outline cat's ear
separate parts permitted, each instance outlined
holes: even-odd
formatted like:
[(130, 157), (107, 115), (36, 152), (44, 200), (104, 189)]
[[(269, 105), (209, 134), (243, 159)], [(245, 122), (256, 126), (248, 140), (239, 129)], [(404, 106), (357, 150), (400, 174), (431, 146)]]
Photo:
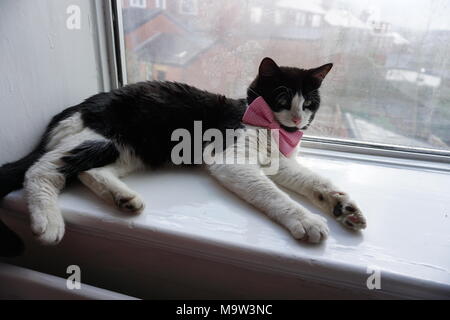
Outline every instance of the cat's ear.
[(320, 85), (330, 71), (332, 69), (333, 65), (332, 63), (329, 63), (315, 69), (310, 70), (310, 74), (313, 79)]
[(270, 58), (266, 57), (262, 61), (259, 68), (259, 75), (262, 77), (266, 78), (270, 78), (278, 75), (280, 71), (280, 69), (276, 63), (275, 62), (275, 61)]

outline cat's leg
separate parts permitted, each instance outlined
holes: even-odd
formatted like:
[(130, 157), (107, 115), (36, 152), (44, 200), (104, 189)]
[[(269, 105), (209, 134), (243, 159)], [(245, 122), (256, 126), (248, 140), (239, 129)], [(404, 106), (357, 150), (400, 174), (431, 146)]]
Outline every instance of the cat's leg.
[(258, 165), (220, 164), (208, 165), (209, 172), (227, 188), (239, 196), (265, 213), (271, 218), (289, 230), (296, 239), (302, 239), (313, 243), (317, 243), (326, 238), (329, 232), (325, 218), (312, 213), (294, 201), (285, 193), (281, 190), (266, 176), (263, 173)]
[(119, 178), (129, 174), (144, 167), (143, 163), (133, 155), (125, 150), (121, 150), (121, 157), (114, 163), (104, 167), (92, 169), (82, 172), (78, 176), (79, 180), (99, 197), (108, 203), (117, 207), (122, 211), (134, 213), (141, 213), (144, 209), (145, 205), (141, 198), (136, 192), (132, 190), (123, 182)]
[(64, 149), (58, 148), (54, 150), (46, 153), (26, 172), (24, 183), (25, 194), (30, 212), (31, 228), (34, 235), (44, 244), (56, 244), (61, 241), (64, 234), (65, 228), (64, 221), (57, 203), (58, 196), (65, 184), (66, 176), (58, 170), (63, 164), (61, 159), (64, 154)]
[(93, 169), (80, 173), (78, 177), (80, 181), (98, 196), (109, 204), (114, 205), (124, 212), (141, 213), (144, 209), (145, 205), (138, 194), (130, 189), (127, 185), (120, 180), (117, 173), (117, 168), (112, 165), (104, 167)]
[(84, 128), (79, 132), (72, 135), (62, 136), (60, 140), (54, 142), (46, 148), (47, 152), (41, 156), (39, 160), (29, 168), (25, 175), (24, 184), (25, 195), (30, 212), (31, 228), (36, 237), (44, 244), (56, 244), (61, 241), (65, 230), (65, 226), (64, 221), (57, 203), (57, 199), (60, 192), (64, 186), (66, 181), (66, 177), (77, 173), (85, 167), (89, 168), (114, 162), (117, 158), (117, 151), (113, 143), (88, 128)]
[(342, 224), (346, 227), (355, 230), (365, 229), (366, 225), (366, 220), (358, 207), (350, 198), (347, 193), (343, 192), (338, 188), (333, 185), (330, 181), (316, 174), (307, 168), (299, 164), (295, 158), (280, 158), (280, 167), (278, 173), (270, 178), (278, 184), (306, 197), (315, 205), (321, 209), (334, 217)]

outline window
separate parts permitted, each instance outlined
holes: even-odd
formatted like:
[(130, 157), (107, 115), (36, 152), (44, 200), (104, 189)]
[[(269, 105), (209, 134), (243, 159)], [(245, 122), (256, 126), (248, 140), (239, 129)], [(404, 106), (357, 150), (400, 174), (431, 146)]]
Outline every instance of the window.
[(193, 15), (197, 15), (198, 13), (198, 5), (197, 0), (180, 0), (180, 13), (184, 14)]
[(153, 67), (150, 63), (146, 65), (146, 76), (145, 80), (153, 80), (153, 69), (152, 71)]
[(158, 8), (162, 9), (166, 9), (166, 0), (155, 0), (155, 7)]
[(262, 19), (262, 15), (263, 11), (261, 7), (255, 7), (251, 8), (250, 18), (251, 22), (256, 24), (260, 23)]
[[(186, 82), (200, 88), (234, 97), (244, 97), (249, 84), (256, 75), (259, 63), (264, 56), (270, 56), (284, 66), (315, 67), (332, 61), (335, 66), (321, 88), (322, 104), (311, 128), (305, 133), (309, 136), (358, 142), (414, 148), (418, 151), (449, 153), (450, 149), (450, 22), (450, 0), (416, 2), (412, 6), (408, 0), (388, 1), (369, 0), (363, 3), (353, 0), (329, 1), (260, 0), (249, 2), (249, 6), (243, 6), (240, 0), (202, 2), (179, 0), (179, 6), (166, 8), (170, 15), (156, 14), (141, 15), (140, 25), (148, 24), (148, 28), (125, 28), (126, 58), (129, 81), (143, 80), (147, 77), (144, 65), (149, 63), (167, 68), (165, 73), (154, 70), (153, 78)], [(125, 25), (132, 25), (134, 15), (128, 15), (125, 7), (123, 16)], [(160, 6), (166, 5), (161, 1), (156, 1)]]
[(305, 26), (306, 24), (306, 15), (302, 12), (297, 12), (295, 15), (295, 24), (298, 26)]
[(321, 23), (322, 19), (320, 15), (313, 15), (312, 20), (312, 27), (320, 27), (321, 25)]
[(274, 17), (275, 25), (279, 25), (282, 24), (283, 20), (282, 12), (280, 10), (276, 10), (275, 13)]
[(147, 6), (147, 0), (130, 0), (130, 5), (131, 7), (142, 8), (146, 8)]

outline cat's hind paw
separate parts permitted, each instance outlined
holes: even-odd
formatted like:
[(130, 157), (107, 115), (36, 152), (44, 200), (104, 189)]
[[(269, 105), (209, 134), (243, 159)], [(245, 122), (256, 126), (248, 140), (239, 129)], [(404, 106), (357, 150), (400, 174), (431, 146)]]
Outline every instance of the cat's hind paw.
[(137, 214), (142, 213), (145, 207), (145, 205), (138, 195), (118, 195), (114, 197), (114, 201), (117, 207), (122, 211), (130, 213)]
[(31, 219), (31, 228), (34, 235), (37, 239), (40, 242), (44, 245), (55, 245), (62, 241), (65, 231), (65, 225), (62, 216), (59, 214), (52, 215), (39, 213), (40, 214), (32, 214)]

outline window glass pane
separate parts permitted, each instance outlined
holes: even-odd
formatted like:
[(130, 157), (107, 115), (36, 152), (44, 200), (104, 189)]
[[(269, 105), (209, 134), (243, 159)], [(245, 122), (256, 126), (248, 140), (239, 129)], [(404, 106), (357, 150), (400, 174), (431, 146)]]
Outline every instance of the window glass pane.
[(186, 82), (200, 88), (238, 98), (245, 96), (247, 87), (254, 78), (262, 57), (269, 56), (282, 65), (310, 68), (333, 62), (334, 67), (322, 86), (322, 105), (307, 135), (431, 149), (450, 150), (450, 0), (226, 0), (189, 0), (143, 1), (144, 7), (140, 1), (122, 0), (128, 77), (130, 83), (148, 79)]

